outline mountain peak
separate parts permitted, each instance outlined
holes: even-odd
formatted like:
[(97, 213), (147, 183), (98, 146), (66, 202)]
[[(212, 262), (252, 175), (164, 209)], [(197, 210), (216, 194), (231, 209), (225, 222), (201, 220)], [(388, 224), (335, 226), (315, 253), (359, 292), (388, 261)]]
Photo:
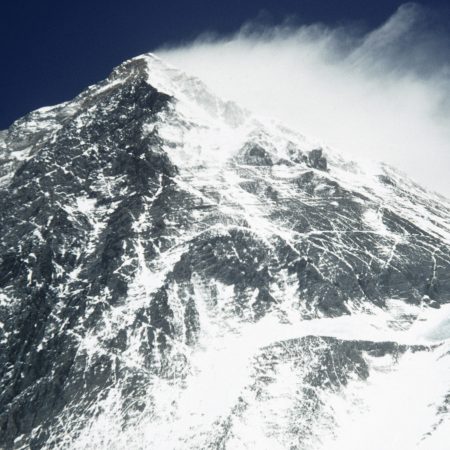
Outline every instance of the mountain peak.
[[(434, 373), (443, 379), (448, 370), (448, 331), (435, 324), (447, 320), (450, 291), (450, 205), (385, 166), (363, 166), (271, 120), (257, 117), (233, 103), (218, 99), (202, 82), (171, 67), (149, 53), (122, 63), (110, 76), (66, 103), (30, 113), (0, 135), (0, 400), (0, 447), (5, 448), (270, 448), (325, 448), (353, 420), (367, 408), (377, 411), (373, 399), (385, 381), (402, 384), (411, 367), (428, 367), (422, 378), (432, 384)], [(403, 441), (406, 449), (426, 436), (438, 436), (443, 428), (439, 415), (448, 405), (448, 387), (438, 382), (430, 397), (415, 399), (421, 425)], [(420, 377), (412, 380), (414, 392), (422, 388)], [(370, 414), (360, 430), (369, 433)], [(406, 402), (400, 396), (393, 401), (398, 409)]]

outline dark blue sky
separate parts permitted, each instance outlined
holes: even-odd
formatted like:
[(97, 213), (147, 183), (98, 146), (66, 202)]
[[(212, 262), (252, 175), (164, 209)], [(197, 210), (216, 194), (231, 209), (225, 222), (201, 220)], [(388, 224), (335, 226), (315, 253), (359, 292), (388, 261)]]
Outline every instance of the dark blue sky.
[[(402, 2), (394, 0), (212, 0), (129, 0), (125, 1), (107, 0), (74, 1), (66, 0), (4, 0), (0, 14), (0, 45), (1, 53), (0, 86), (0, 129), (6, 128), (17, 118), (38, 107), (55, 104), (72, 98), (87, 86), (106, 77), (114, 66), (126, 59), (151, 50), (166, 43), (176, 43), (191, 39), (204, 31), (215, 31), (219, 33), (229, 33), (235, 31), (246, 21), (254, 18), (263, 11), (275, 24), (288, 16), (295, 16), (300, 23), (321, 22), (332, 25), (355, 22), (364, 27), (376, 27), (392, 14)], [(420, 3), (441, 9), (449, 0), (432, 0)]]

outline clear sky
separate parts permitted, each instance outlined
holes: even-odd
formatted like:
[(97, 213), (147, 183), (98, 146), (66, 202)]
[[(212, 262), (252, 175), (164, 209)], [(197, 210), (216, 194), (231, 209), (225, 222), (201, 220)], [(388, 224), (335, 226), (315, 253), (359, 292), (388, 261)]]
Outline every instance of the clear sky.
[[(149, 0), (79, 0), (75, 1), (51, 0), (4, 0), (0, 14), (0, 45), (2, 62), (0, 73), (0, 129), (6, 128), (16, 119), (36, 108), (58, 103), (73, 97), (89, 85), (106, 77), (112, 68), (126, 59), (154, 49), (168, 43), (183, 43), (206, 31), (213, 31), (220, 34), (231, 33), (239, 29), (242, 24), (262, 14), (268, 22), (276, 23), (294, 15), (299, 23), (322, 22), (331, 26), (350, 23), (369, 28), (377, 27), (391, 15), (402, 2), (394, 0), (321, 0)], [(448, 1), (436, 0), (424, 2), (436, 8), (443, 8)]]

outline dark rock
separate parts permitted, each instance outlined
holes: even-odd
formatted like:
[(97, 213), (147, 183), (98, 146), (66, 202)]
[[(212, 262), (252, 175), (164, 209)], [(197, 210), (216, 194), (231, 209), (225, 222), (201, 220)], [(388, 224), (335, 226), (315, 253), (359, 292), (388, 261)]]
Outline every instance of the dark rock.
[(327, 169), (327, 161), (324, 155), (323, 154), (323, 150), (321, 149), (315, 149), (308, 152), (308, 165), (313, 168), (320, 170), (326, 171)]

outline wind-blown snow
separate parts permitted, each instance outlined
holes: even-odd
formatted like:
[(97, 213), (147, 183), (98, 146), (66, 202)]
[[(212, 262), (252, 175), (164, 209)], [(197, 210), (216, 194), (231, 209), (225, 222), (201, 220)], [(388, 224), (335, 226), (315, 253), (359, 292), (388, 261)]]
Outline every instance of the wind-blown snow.
[[(320, 23), (306, 24), (303, 18), (290, 18), (284, 23), (272, 26), (255, 21), (246, 24), (234, 35), (202, 35), (192, 41), (159, 49), (158, 55), (191, 74), (198, 76), (220, 95), (233, 100), (259, 114), (280, 119), (284, 124), (324, 140), (328, 144), (359, 157), (363, 156), (387, 162), (403, 170), (430, 188), (436, 189), (448, 197), (450, 193), (450, 186), (445, 172), (450, 164), (448, 120), (450, 116), (449, 101), (448, 42), (447, 11), (442, 14), (427, 8), (426, 2), (405, 2), (383, 23), (373, 29), (364, 30), (349, 23), (329, 26)], [(435, 1), (431, 8), (439, 8)]]

